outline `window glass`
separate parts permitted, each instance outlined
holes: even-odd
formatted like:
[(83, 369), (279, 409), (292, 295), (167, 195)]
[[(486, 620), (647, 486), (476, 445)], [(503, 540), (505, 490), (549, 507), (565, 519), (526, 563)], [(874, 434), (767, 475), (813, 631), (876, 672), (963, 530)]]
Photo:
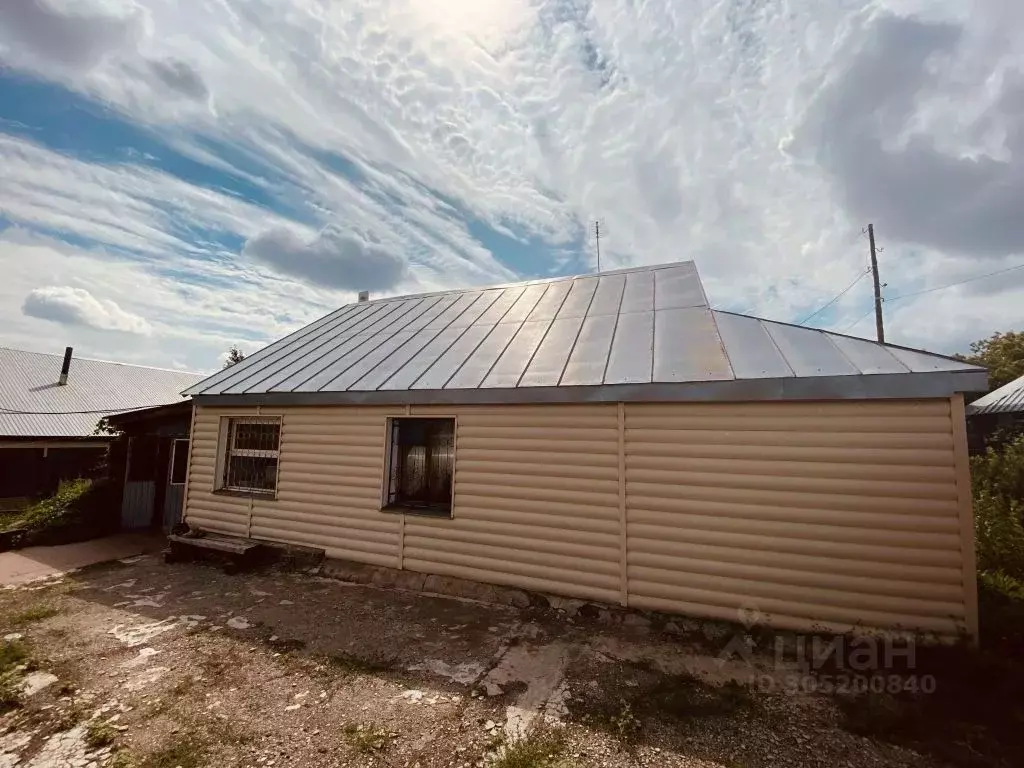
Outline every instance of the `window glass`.
[(454, 465), (454, 419), (418, 418), (394, 418), (391, 423), (389, 456), (390, 462), (386, 500), (388, 506), (409, 508), (426, 513), (450, 514)]
[(170, 483), (175, 485), (184, 484), (186, 479), (189, 448), (189, 440), (183, 439), (176, 439), (173, 444), (173, 448), (170, 479)]

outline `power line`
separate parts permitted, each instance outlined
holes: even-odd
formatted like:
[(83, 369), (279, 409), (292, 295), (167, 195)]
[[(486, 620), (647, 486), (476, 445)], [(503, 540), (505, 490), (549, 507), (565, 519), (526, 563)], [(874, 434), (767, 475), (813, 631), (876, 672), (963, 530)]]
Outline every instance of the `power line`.
[(884, 300), (890, 302), (942, 290), (996, 275), (1024, 268), (1024, 263), (1018, 265), (977, 276), (949, 284), (921, 290), (904, 294), (890, 298)]
[(0, 413), (11, 415), (51, 415), (55, 416), (68, 415), (77, 415), (110, 414), (134, 411), (157, 407), (153, 404), (128, 407), (119, 407), (108, 409), (69, 411), (35, 411), (17, 410), (0, 407)]
[(801, 326), (831, 306), (856, 285), (862, 279), (868, 274), (870, 270), (865, 270), (859, 274), (855, 280), (828, 302), (817, 310), (806, 317), (797, 324)]
[(841, 333), (846, 333), (861, 322), (871, 314), (875, 311), (875, 306), (873, 302), (871, 309), (870, 309), (862, 315), (854, 322), (839, 332)]

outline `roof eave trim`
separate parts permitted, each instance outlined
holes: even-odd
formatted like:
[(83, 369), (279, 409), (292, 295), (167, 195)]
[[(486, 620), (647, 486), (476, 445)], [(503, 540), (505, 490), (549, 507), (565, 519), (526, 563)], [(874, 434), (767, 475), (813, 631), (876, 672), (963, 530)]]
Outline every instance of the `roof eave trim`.
[(505, 404), (692, 401), (697, 402), (943, 398), (957, 393), (975, 391), (987, 381), (985, 372), (963, 371), (812, 377), (793, 377), (703, 382), (477, 389), (357, 391), (322, 392), (276, 392), (233, 394), (197, 395), (193, 399), (198, 406), (376, 405)]

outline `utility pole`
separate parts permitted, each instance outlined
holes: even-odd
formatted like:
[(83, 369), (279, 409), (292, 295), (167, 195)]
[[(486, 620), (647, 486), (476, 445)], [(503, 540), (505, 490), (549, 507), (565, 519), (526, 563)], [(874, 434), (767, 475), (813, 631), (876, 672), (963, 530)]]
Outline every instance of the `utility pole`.
[(883, 343), (885, 342), (882, 308), (882, 301), (879, 274), (876, 253), (876, 249), (873, 224), (869, 223), (868, 228), (868, 232), (870, 248), (871, 268), (873, 280), (875, 309), (876, 333), (877, 341)]
[(594, 226), (594, 231), (596, 247), (597, 263), (597, 271), (599, 274), (601, 270), (600, 261), (600, 222), (595, 219)]

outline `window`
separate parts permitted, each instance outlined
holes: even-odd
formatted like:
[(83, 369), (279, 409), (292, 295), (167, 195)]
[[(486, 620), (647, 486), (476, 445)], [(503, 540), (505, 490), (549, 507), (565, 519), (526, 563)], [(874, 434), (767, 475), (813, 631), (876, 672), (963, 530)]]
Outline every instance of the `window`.
[(384, 508), (445, 516), (451, 516), (453, 480), (455, 420), (451, 418), (409, 418), (389, 418), (388, 427), (388, 458), (385, 482)]
[(280, 436), (280, 420), (276, 418), (239, 417), (226, 419), (222, 426), (224, 451), (222, 457), (221, 488), (227, 490), (272, 494), (276, 491)]
[(189, 439), (175, 439), (172, 446), (172, 450), (170, 476), (170, 484), (175, 485), (183, 485), (186, 480), (188, 462), (189, 444)]

